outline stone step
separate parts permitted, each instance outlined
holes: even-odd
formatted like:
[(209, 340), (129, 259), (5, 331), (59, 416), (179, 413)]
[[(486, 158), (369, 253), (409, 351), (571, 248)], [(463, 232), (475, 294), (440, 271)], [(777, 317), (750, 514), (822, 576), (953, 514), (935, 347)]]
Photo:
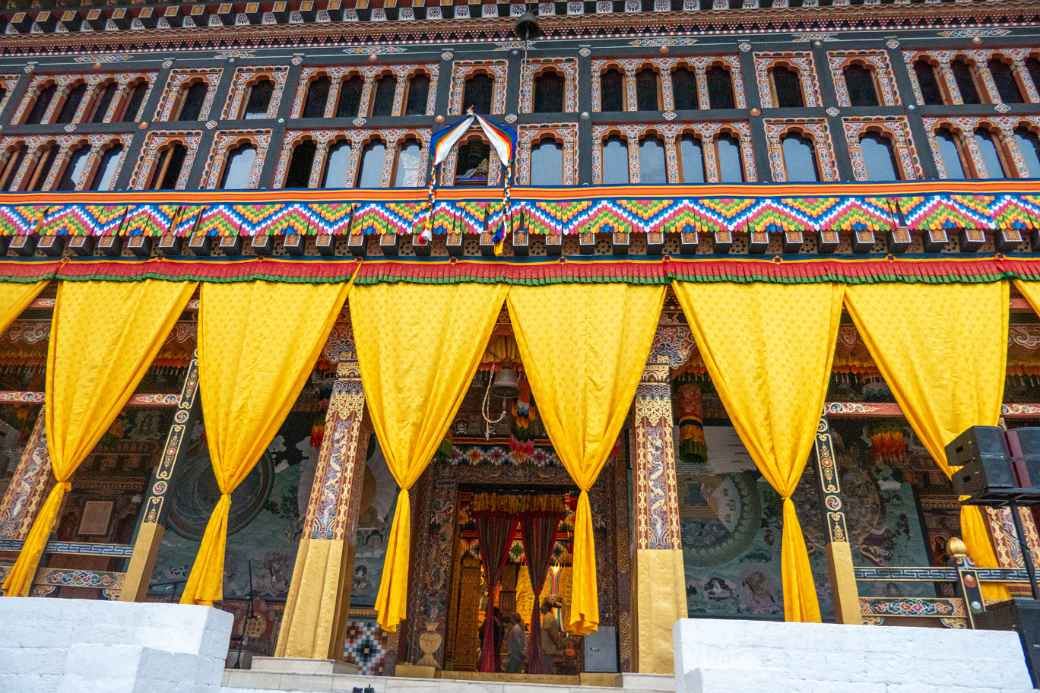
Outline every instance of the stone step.
[(714, 668), (696, 670), (686, 675), (686, 693), (1035, 693), (1033, 688), (1004, 688), (961, 686), (947, 684), (931, 685), (916, 683), (888, 683), (882, 682), (826, 681), (792, 677), (789, 673), (765, 670), (754, 671)]
[(608, 687), (489, 681), (479, 681), (444, 678), (412, 678), (342, 674), (304, 674), (235, 669), (225, 671), (221, 693), (255, 693), (275, 691), (282, 693), (298, 693), (304, 691), (344, 691), (351, 692), (356, 688), (363, 690), (370, 686), (374, 693), (672, 693), (662, 686), (649, 689)]

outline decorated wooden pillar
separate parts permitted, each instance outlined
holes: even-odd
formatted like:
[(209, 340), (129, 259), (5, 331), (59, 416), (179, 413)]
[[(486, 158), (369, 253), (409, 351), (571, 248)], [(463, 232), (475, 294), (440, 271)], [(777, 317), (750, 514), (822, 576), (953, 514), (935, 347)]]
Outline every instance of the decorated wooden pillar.
[(42, 405), (37, 414), (35, 425), (23, 451), (10, 483), (0, 501), (0, 538), (22, 540), (27, 535), (38, 512), (45, 496), (49, 491), (54, 479), (52, 472), (46, 443), (44, 410)]
[(129, 561), (120, 596), (121, 601), (137, 602), (144, 601), (147, 595), (159, 549), (165, 531), (164, 518), (165, 501), (176, 467), (183, 459), (187, 439), (199, 415), (199, 388), (197, 356), (193, 355), (185, 374), (177, 407), (162, 451), (162, 455), (152, 474), (147, 496), (133, 542), (133, 552)]
[(346, 618), (350, 597), (352, 564), (354, 556), (353, 542), (358, 518), (370, 430), (365, 415), (364, 396), (353, 341), (348, 328), (337, 328), (332, 339), (337, 372), (326, 415), (325, 428), (305, 517), (304, 530), (298, 549), (288, 596), (275, 652), (275, 656), (317, 659), (339, 659), (342, 653)]

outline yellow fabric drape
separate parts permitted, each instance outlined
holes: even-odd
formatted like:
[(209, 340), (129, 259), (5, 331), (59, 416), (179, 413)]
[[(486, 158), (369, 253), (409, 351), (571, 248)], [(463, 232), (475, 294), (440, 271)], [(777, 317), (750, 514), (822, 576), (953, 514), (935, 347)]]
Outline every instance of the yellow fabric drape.
[(3, 585), (6, 596), (27, 596), (41, 556), (58, 517), (63, 498), (71, 487), (70, 479), (130, 399), (193, 292), (196, 284), (149, 280), (138, 282), (64, 282), (59, 284), (48, 348), (48, 362), (45, 381), (46, 400), (45, 419), (47, 447), (56, 482), (45, 500)]
[(0, 333), (4, 332), (17, 317), (24, 311), (49, 283), (45, 280), (34, 283), (18, 283), (8, 282), (0, 283)]
[(781, 497), (783, 518), (781, 565), (785, 618), (789, 621), (820, 622), (820, 611), (806, 545), (792, 498), (810, 454), (826, 395), (841, 314), (843, 286), (833, 284), (785, 284), (676, 283), (672, 285), (682, 307), (706, 367), (733, 424), (761, 474)]
[(223, 598), (222, 590), (228, 519), (232, 492), (246, 478), (279, 429), (305, 383), (342, 308), (351, 284), (302, 284), (256, 281), (224, 284), (204, 284), (201, 289), (198, 335), (199, 384), (209, 453), (220, 496), (208, 522), (180, 602), (188, 604), (210, 604)]
[(616, 284), (569, 284), (546, 286), (519, 286), (510, 288), (507, 304), (525, 369), (545, 427), (561, 461), (580, 490), (575, 519), (573, 551), (573, 578), (568, 630), (583, 635), (597, 630), (599, 619), (594, 536), (588, 493), (613, 449), (641, 377), (651, 346), (664, 298), (665, 287)]
[[(1009, 285), (1005, 282), (984, 284), (877, 284), (848, 286), (845, 302), (861, 337), (915, 433), (947, 476), (953, 473), (945, 457), (945, 445), (971, 425), (998, 425), (1005, 381), (1009, 314)], [(999, 567), (980, 510), (974, 506), (961, 506), (961, 530), (971, 558), (979, 567)], [(982, 585), (987, 602), (1008, 599), (1007, 590), (1001, 585)]]
[(406, 614), (411, 521), (409, 491), (428, 465), (447, 432), (474, 375), (508, 290), (506, 286), (477, 284), (425, 285), (400, 283), (358, 287), (351, 295), (350, 312), (366, 401), (372, 424), (388, 467), (400, 489), (386, 551), (380, 586), (375, 605), (378, 623), (383, 629), (393, 633)]

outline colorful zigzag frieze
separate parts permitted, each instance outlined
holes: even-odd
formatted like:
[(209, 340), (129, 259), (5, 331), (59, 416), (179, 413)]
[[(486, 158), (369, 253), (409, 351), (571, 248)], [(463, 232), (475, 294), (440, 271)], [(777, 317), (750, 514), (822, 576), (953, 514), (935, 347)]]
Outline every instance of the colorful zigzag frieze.
[(26, 205), (0, 205), (0, 236), (28, 235), (36, 232), (48, 208), (46, 205), (34, 204)]
[(171, 230), (176, 220), (181, 207), (174, 204), (140, 204), (131, 206), (119, 231), (118, 235), (125, 236), (135, 236), (158, 237), (163, 235)]
[(980, 229), (991, 229), (996, 226), (991, 215), (990, 206), (993, 202), (993, 195), (928, 195), (926, 196), (910, 196), (898, 198), (898, 204), (907, 228), (918, 231), (949, 230), (961, 228)]
[(72, 204), (52, 207), (48, 210), (40, 227), (39, 235), (66, 236), (93, 236), (114, 235), (121, 227), (127, 211), (127, 205), (90, 205)]

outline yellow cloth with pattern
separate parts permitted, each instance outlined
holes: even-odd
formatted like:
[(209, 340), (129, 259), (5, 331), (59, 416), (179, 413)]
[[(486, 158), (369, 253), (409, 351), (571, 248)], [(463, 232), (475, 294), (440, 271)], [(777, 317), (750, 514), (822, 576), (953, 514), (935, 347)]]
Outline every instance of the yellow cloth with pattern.
[[(955, 470), (946, 462), (945, 445), (972, 425), (997, 425), (1000, 417), (1008, 347), (1009, 287), (1007, 282), (981, 284), (877, 284), (849, 286), (845, 302), (858, 331), (915, 434), (949, 478)], [(975, 506), (962, 506), (960, 516), (961, 532), (972, 559), (978, 567), (999, 567), (981, 511)], [(987, 603), (1009, 598), (1003, 585), (982, 585)]]
[(34, 283), (20, 283), (6, 282), (0, 283), (0, 333), (4, 332), (10, 325), (31, 303), (47, 285), (47, 280)]
[(80, 464), (86, 459), (130, 399), (194, 291), (196, 284), (149, 280), (138, 282), (60, 282), (50, 332), (45, 388), (45, 419), (47, 447), (56, 483), (45, 500), (4, 583), (5, 596), (26, 596), (49, 537), (55, 526), (64, 496), (71, 488), (70, 479)]
[(209, 605), (223, 598), (223, 577), (231, 494), (248, 475), (277, 432), (304, 386), (343, 306), (350, 284), (277, 283), (257, 281), (226, 284), (208, 283), (201, 287), (198, 334), (199, 387), (209, 453), (220, 496), (206, 528), (180, 603)]
[(580, 635), (596, 631), (599, 619), (594, 535), (588, 493), (612, 452), (638, 386), (652, 344), (664, 298), (665, 287), (618, 284), (564, 284), (547, 286), (515, 286), (510, 289), (507, 304), (525, 369), (546, 430), (563, 465), (580, 490), (575, 517), (572, 563), (573, 583), (567, 630)]
[(506, 286), (475, 284), (435, 285), (399, 283), (357, 287), (351, 295), (350, 312), (367, 409), (387, 466), (400, 489), (385, 554), (383, 571), (375, 606), (379, 626), (392, 633), (406, 616), (411, 521), (409, 491), (429, 464), (455, 416), (477, 368), (507, 292)]
[(820, 610), (806, 545), (792, 498), (809, 457), (828, 388), (842, 306), (843, 286), (834, 284), (786, 284), (674, 283), (673, 288), (682, 307), (706, 367), (732, 423), (760, 472), (782, 499), (783, 520), (781, 562), (785, 621), (820, 622)]

